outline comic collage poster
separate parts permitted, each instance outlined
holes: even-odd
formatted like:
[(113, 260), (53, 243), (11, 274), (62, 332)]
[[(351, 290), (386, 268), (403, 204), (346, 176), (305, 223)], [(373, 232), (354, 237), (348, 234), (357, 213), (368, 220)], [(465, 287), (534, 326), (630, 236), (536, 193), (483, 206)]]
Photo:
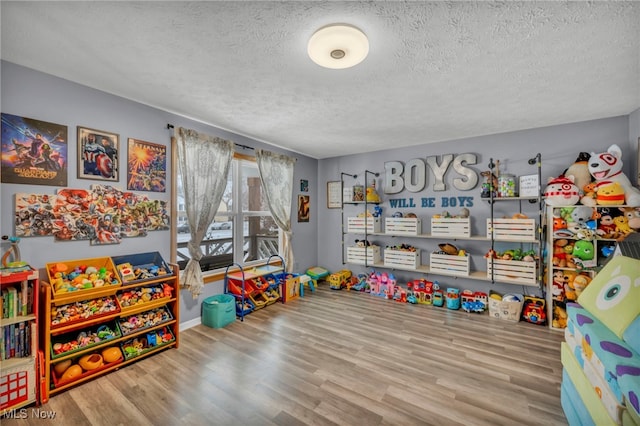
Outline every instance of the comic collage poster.
[(142, 141), (136, 139), (128, 138), (128, 163), (127, 190), (141, 191), (166, 192), (166, 146)]
[(170, 219), (165, 201), (151, 200), (144, 196), (122, 191), (107, 185), (93, 185), (91, 190), (66, 188), (58, 191), (56, 195), (20, 193), (16, 194), (15, 226), (17, 237), (52, 236), (58, 241), (89, 240), (91, 245), (119, 244), (122, 238), (146, 236), (149, 231), (168, 230), (170, 226)]
[(28, 184), (57, 186), (67, 186), (67, 166), (68, 128), (63, 125), (2, 113), (1, 118), (1, 182), (6, 183)]

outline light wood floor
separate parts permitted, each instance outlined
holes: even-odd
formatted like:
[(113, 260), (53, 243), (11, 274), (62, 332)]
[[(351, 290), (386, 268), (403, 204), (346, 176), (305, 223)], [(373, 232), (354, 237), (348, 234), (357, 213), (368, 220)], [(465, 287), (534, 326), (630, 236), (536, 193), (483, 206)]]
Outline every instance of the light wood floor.
[(219, 330), (200, 325), (182, 332), (180, 349), (171, 349), (53, 397), (38, 409), (55, 411), (55, 422), (35, 419), (29, 409), (29, 418), (25, 420), (2, 419), (2, 426), (55, 424), (76, 425), (327, 425), (566, 425), (560, 404), (559, 389), (561, 378), (560, 345), (562, 334), (543, 327), (524, 323), (515, 324), (481, 315), (422, 305), (402, 304), (361, 293), (329, 290), (324, 283), (319, 291), (287, 304), (275, 304)]

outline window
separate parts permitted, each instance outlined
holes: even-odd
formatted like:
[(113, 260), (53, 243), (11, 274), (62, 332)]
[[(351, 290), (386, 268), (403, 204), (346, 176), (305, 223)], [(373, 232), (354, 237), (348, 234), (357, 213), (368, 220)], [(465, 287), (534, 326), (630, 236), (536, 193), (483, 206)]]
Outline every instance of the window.
[[(247, 159), (243, 156), (234, 158), (230, 169), (226, 188), (215, 218), (201, 244), (201, 248), (204, 255), (200, 262), (203, 271), (213, 270), (225, 267), (231, 263), (248, 264), (262, 260), (279, 253), (279, 230), (271, 215), (261, 186), (258, 167), (255, 161)], [(182, 270), (190, 258), (187, 246), (191, 238), (184, 209), (184, 205), (181, 181), (179, 175), (176, 205), (178, 206), (177, 216), (177, 261)]]

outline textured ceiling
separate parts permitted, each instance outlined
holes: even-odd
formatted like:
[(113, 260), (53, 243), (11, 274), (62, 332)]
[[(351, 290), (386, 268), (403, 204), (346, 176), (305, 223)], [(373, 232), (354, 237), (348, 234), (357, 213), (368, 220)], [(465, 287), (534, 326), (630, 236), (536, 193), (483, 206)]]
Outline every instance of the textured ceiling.
[[(317, 158), (427, 143), (627, 114), (640, 107), (640, 2), (266, 2), (21, 2), (1, 1), (1, 55), (3, 59)], [(323, 69), (311, 61), (306, 54), (307, 41), (316, 29), (339, 21), (360, 27), (370, 38), (370, 55), (355, 68), (340, 70)]]

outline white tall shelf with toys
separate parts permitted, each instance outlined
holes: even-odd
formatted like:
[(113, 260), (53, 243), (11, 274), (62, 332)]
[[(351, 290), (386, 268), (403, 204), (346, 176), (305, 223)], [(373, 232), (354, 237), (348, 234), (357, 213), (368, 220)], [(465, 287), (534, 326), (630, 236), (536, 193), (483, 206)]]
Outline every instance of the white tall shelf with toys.
[(547, 248), (549, 255), (547, 270), (547, 281), (548, 285), (547, 298), (548, 311), (551, 329), (563, 330), (566, 326), (566, 302), (574, 302), (612, 254), (618, 239), (623, 238), (629, 231), (624, 224), (624, 219), (615, 219), (624, 217), (624, 210), (629, 208), (622, 205), (598, 205), (594, 207), (582, 205), (572, 205), (570, 206), (549, 206), (547, 210), (547, 225), (548, 229)]
[(3, 269), (0, 273), (0, 286), (2, 290), (1, 304), (2, 312), (0, 323), (0, 417), (9, 411), (15, 410), (38, 401), (39, 389), (40, 384), (38, 364), (38, 325), (37, 321), (39, 285), (38, 271), (28, 266), (23, 267)]

